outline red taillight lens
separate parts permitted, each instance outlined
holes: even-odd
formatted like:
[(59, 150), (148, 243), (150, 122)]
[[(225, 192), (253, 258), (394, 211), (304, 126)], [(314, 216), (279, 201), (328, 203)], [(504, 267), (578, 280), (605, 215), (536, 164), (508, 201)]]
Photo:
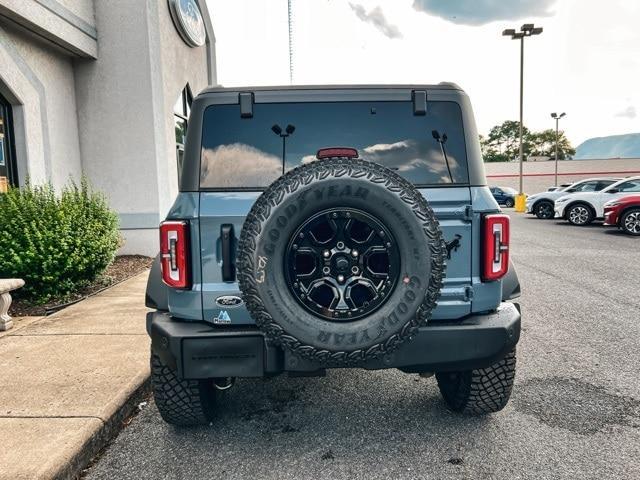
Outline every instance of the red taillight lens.
[(189, 268), (188, 249), (189, 242), (188, 233), (188, 223), (183, 221), (165, 221), (160, 226), (160, 248), (162, 276), (164, 283), (173, 288), (188, 289), (191, 287), (191, 281)]
[(493, 214), (484, 216), (483, 222), (483, 258), (482, 281), (494, 281), (500, 279), (507, 273), (509, 266), (509, 241), (510, 231), (509, 216), (502, 214)]

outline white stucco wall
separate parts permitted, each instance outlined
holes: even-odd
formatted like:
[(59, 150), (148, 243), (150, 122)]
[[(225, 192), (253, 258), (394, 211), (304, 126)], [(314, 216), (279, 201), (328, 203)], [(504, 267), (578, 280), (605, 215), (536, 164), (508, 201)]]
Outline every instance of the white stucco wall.
[(34, 184), (50, 180), (58, 189), (70, 179), (79, 180), (81, 173), (81, 166), (76, 115), (75, 86), (72, 60), (46, 42), (37, 40), (14, 28), (10, 25), (0, 24), (0, 81), (4, 94), (14, 105), (16, 144), (16, 154), (18, 162), (18, 172), (21, 183), (29, 176)]
[(153, 255), (157, 252), (157, 226), (170, 207), (178, 191), (173, 106), (181, 92), (188, 83), (194, 95), (211, 83), (215, 83), (215, 41), (205, 2), (201, 4), (208, 32), (208, 45), (192, 49), (182, 40), (173, 23), (167, 0), (0, 0), (0, 91), (13, 105), (18, 173), (22, 183), (28, 175), (34, 183), (51, 181), (57, 188), (85, 174), (95, 188), (105, 193), (111, 206), (120, 214), (122, 233), (126, 241), (121, 253), (139, 253)]
[(113, 0), (109, 2), (96, 2), (95, 11), (100, 57), (95, 61), (76, 60), (76, 89), (83, 170), (95, 186), (107, 194), (110, 204), (120, 215), (123, 236), (126, 241), (121, 253), (155, 254), (157, 250), (157, 224), (166, 214), (177, 193), (177, 173), (173, 116), (173, 106), (178, 96), (188, 82), (195, 94), (208, 84), (207, 47), (191, 48), (184, 43), (173, 25), (167, 2), (151, 0)]

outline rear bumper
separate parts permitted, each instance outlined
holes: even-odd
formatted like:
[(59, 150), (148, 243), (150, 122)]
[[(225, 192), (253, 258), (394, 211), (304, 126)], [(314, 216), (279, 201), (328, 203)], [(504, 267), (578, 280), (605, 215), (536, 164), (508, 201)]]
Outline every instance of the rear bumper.
[[(187, 322), (174, 319), (166, 312), (149, 312), (147, 316), (147, 329), (152, 341), (152, 350), (182, 378), (195, 379), (222, 377), (258, 377), (274, 375), (285, 372), (316, 372), (325, 366), (308, 361), (267, 343), (260, 330), (255, 327), (247, 328), (218, 327), (199, 322)], [(499, 360), (517, 344), (520, 334), (521, 315), (517, 304), (502, 303), (496, 311), (486, 314), (469, 316), (461, 320), (443, 323), (435, 321), (421, 328), (413, 340), (391, 354), (364, 363), (362, 367), (368, 369), (398, 368), (408, 372), (458, 371), (486, 367)]]

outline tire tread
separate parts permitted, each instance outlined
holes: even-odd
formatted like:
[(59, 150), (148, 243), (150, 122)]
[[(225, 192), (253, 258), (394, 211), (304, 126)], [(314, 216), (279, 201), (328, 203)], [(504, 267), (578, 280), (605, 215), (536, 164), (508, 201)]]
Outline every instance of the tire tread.
[[(298, 356), (328, 366), (355, 366), (367, 361), (395, 351), (400, 345), (410, 340), (417, 332), (419, 327), (428, 321), (440, 295), (446, 268), (446, 245), (438, 222), (433, 211), (424, 198), (411, 183), (394, 172), (378, 164), (362, 160), (327, 159), (298, 167), (286, 173), (273, 183), (257, 200), (244, 222), (238, 245), (238, 279), (243, 298), (252, 317), (271, 343), (286, 348)], [(254, 256), (257, 245), (256, 238), (260, 233), (271, 212), (286, 196), (316, 180), (320, 180), (330, 176), (335, 177), (365, 178), (372, 183), (382, 185), (411, 207), (426, 236), (430, 251), (431, 274), (424, 298), (415, 316), (396, 333), (389, 338), (368, 348), (351, 351), (331, 351), (301, 342), (286, 332), (267, 311), (259, 294), (255, 278), (251, 273), (254, 269)]]
[(190, 426), (206, 424), (212, 419), (214, 395), (213, 387), (200, 380), (181, 380), (171, 368), (163, 363), (157, 355), (151, 354), (151, 374), (153, 394), (156, 405), (163, 419), (168, 423), (180, 426)]
[(515, 377), (516, 365), (516, 353), (515, 348), (502, 359), (489, 367), (462, 372), (442, 372), (436, 374), (437, 383), (445, 401), (452, 410), (457, 412), (480, 415), (497, 412), (503, 409), (507, 404), (511, 394)]

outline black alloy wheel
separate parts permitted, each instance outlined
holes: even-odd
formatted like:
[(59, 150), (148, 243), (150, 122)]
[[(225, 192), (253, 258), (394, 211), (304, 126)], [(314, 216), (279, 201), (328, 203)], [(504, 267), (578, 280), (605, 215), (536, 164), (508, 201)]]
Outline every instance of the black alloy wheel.
[(285, 269), (288, 284), (295, 299), (309, 311), (322, 318), (333, 321), (344, 321), (355, 320), (374, 313), (385, 303), (389, 292), (393, 291), (400, 275), (400, 257), (397, 243), (392, 234), (379, 219), (359, 209), (331, 208), (320, 212), (303, 222), (290, 239), (285, 255)]
[(534, 211), (535, 215), (540, 219), (551, 219), (555, 217), (554, 207), (552, 203), (548, 201), (542, 201), (535, 206)]

